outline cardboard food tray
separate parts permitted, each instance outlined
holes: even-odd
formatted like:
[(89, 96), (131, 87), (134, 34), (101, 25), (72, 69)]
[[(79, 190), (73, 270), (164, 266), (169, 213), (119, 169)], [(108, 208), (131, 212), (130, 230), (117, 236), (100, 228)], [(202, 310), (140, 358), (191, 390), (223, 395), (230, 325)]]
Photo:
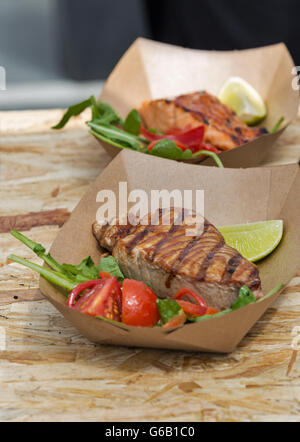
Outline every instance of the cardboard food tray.
[[(76, 264), (89, 255), (98, 263), (100, 252), (92, 232), (91, 227), (100, 204), (96, 202), (97, 193), (103, 189), (112, 190), (118, 196), (119, 182), (127, 182), (129, 192), (134, 189), (142, 189), (149, 195), (152, 190), (204, 190), (205, 200), (205, 217), (217, 226), (275, 219), (284, 219), (284, 237), (278, 248), (269, 256), (258, 264), (264, 294), (280, 283), (287, 284), (299, 269), (300, 263), (300, 237), (299, 233), (300, 215), (299, 195), (300, 191), (300, 174), (298, 164), (282, 166), (243, 169), (219, 169), (210, 167), (189, 165), (124, 150), (115, 158), (91, 186), (59, 233), (51, 249), (51, 253), (58, 261)], [(231, 352), (259, 318), (277, 297), (278, 293), (266, 299), (220, 317), (203, 322), (190, 324), (174, 329), (129, 327), (123, 324), (114, 324), (82, 314), (66, 306), (66, 299), (59, 290), (41, 278), (40, 289), (47, 298), (82, 334), (95, 343), (106, 344), (215, 352)]]
[[(144, 100), (148, 100), (171, 97), (200, 90), (205, 90), (217, 96), (220, 88), (230, 76), (240, 76), (249, 82), (255, 87), (267, 104), (268, 114), (262, 125), (270, 130), (283, 115), (285, 119), (284, 124), (277, 133), (264, 135), (235, 149), (221, 153), (220, 158), (226, 167), (255, 167), (261, 163), (273, 147), (275, 142), (284, 130), (297, 115), (299, 99), (299, 91), (292, 89), (292, 82), (295, 76), (292, 71), (294, 64), (289, 52), (283, 43), (255, 49), (238, 51), (211, 51), (193, 50), (139, 38), (132, 45), (123, 56), (112, 72), (104, 86), (100, 98), (110, 103), (123, 118), (133, 108), (139, 108)], [(98, 140), (112, 158), (121, 150)], [(215, 165), (212, 159), (205, 159), (204, 165)], [(198, 160), (186, 160), (186, 162), (202, 162), (201, 156)]]

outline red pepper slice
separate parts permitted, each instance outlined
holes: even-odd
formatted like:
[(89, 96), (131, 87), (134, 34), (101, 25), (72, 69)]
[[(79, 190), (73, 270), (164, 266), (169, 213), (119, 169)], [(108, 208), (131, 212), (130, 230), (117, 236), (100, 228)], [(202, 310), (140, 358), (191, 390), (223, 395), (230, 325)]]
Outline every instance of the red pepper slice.
[(67, 305), (72, 308), (76, 300), (83, 291), (87, 289), (95, 287), (96, 285), (101, 284), (101, 280), (97, 279), (95, 280), (91, 280), (78, 284), (71, 292), (69, 296), (67, 301)]
[[(187, 288), (183, 288), (178, 291), (174, 297), (185, 313), (186, 313), (193, 316), (201, 316), (206, 314), (207, 309), (207, 305), (204, 299), (200, 296), (195, 293), (191, 290)], [(188, 295), (192, 297), (196, 300), (197, 304), (194, 304), (190, 302), (182, 300), (183, 301), (179, 300), (184, 296), (185, 296)]]
[(141, 133), (149, 142), (158, 141), (164, 139), (169, 139), (184, 144), (185, 146), (196, 145), (201, 146), (203, 143), (205, 130), (205, 126), (199, 126), (192, 129), (187, 129), (182, 130), (174, 129), (169, 131), (165, 134), (162, 135), (153, 133), (141, 127)]
[(202, 142), (204, 141), (205, 127), (203, 126), (199, 126), (191, 129), (188, 127), (182, 130), (182, 129), (175, 128), (168, 131), (162, 135), (153, 133), (141, 127), (141, 133), (150, 143), (148, 146), (148, 150), (151, 151), (155, 145), (159, 140), (165, 139), (169, 139), (174, 141), (178, 147), (184, 150), (190, 149), (194, 154), (200, 150), (206, 150), (217, 154), (221, 152), (218, 148), (211, 144)]
[(202, 146), (204, 138), (205, 131), (205, 127), (203, 126), (198, 126), (198, 127), (191, 129), (178, 132), (173, 135), (174, 139), (179, 141), (184, 144), (188, 146), (193, 145), (197, 145)]
[(157, 298), (153, 291), (148, 286), (142, 282), (130, 279), (126, 279), (123, 281), (122, 300), (122, 322), (128, 325), (144, 327), (151, 327), (158, 323), (159, 317), (160, 317), (156, 303)]
[(157, 141), (164, 138), (168, 138), (164, 135), (161, 135), (147, 130), (141, 126), (141, 135), (147, 140), (151, 142), (153, 141)]

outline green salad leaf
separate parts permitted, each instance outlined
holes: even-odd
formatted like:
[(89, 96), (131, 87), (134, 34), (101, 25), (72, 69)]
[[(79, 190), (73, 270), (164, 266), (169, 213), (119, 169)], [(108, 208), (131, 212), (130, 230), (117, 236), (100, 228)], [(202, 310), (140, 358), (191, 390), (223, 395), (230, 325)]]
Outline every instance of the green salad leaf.
[(128, 115), (124, 123), (124, 130), (134, 135), (139, 135), (140, 133), (141, 119), (140, 115), (136, 109), (133, 109)]
[(164, 324), (168, 323), (172, 318), (176, 317), (180, 314), (182, 310), (180, 306), (177, 302), (176, 300), (170, 299), (157, 299), (156, 302), (163, 325)]
[(114, 126), (110, 124), (97, 123), (91, 122), (87, 122), (88, 126), (92, 128), (94, 132), (98, 133), (104, 137), (108, 140), (114, 141), (120, 144), (124, 147), (128, 147), (135, 150), (139, 150), (144, 147), (144, 146), (140, 139), (136, 136)]
[(192, 158), (193, 155), (191, 150), (188, 149), (184, 151), (178, 147), (174, 141), (172, 140), (166, 139), (162, 139), (157, 142), (154, 146), (152, 150), (148, 152), (152, 155), (175, 160)]
[(109, 273), (113, 276), (116, 276), (119, 281), (122, 282), (124, 277), (114, 257), (112, 256), (104, 257), (100, 258), (100, 263), (96, 266), (90, 256), (82, 260), (78, 265), (66, 264), (59, 264), (49, 253), (45, 255), (45, 249), (42, 245), (35, 242), (25, 236), (16, 230), (12, 230), (11, 234), (37, 254), (50, 268), (50, 270), (15, 255), (10, 255), (9, 258), (11, 261), (16, 262), (37, 272), (50, 282), (64, 288), (71, 290), (79, 284), (79, 283), (95, 279), (100, 279), (99, 272), (104, 271)]
[(116, 260), (113, 256), (109, 255), (111, 256), (103, 257), (100, 259), (100, 263), (97, 267), (97, 272), (102, 271), (110, 273), (111, 275), (116, 277), (117, 278), (119, 282), (123, 282), (124, 278), (124, 276), (120, 269), (118, 264)]
[(215, 318), (222, 316), (232, 311), (231, 309), (228, 309), (224, 310), (212, 315), (205, 315), (193, 318), (194, 317), (190, 317), (189, 319), (189, 322), (200, 322)]
[(62, 263), (62, 268), (66, 275), (75, 280), (79, 283), (84, 281), (98, 279), (99, 277), (99, 272), (93, 261), (91, 257), (90, 256), (84, 259), (83, 259), (79, 265), (63, 264)]
[(256, 302), (256, 297), (248, 286), (245, 285), (241, 287), (239, 291), (239, 295), (237, 301), (232, 304), (231, 308), (232, 310), (236, 310), (249, 304), (252, 303)]
[(90, 98), (80, 103), (70, 106), (65, 113), (57, 125), (56, 125), (51, 128), (57, 130), (63, 128), (67, 123), (71, 117), (76, 116), (83, 112), (84, 110), (92, 105), (92, 99)]
[[(203, 150), (197, 152), (193, 154), (190, 149), (183, 150), (177, 146), (173, 140), (167, 139), (162, 139), (158, 141), (150, 152), (147, 148), (149, 141), (140, 135), (141, 119), (139, 112), (135, 109), (131, 110), (124, 121), (121, 118), (109, 104), (100, 100), (96, 100), (92, 95), (89, 99), (75, 105), (69, 107), (57, 125), (53, 126), (53, 129), (60, 129), (64, 127), (72, 116), (76, 116), (90, 106), (92, 115), (91, 121), (86, 122), (90, 129), (89, 132), (97, 138), (106, 143), (122, 149), (126, 148), (152, 155), (168, 159), (181, 160), (198, 158), (200, 156), (209, 156), (215, 160), (217, 167), (224, 167), (217, 154)], [(149, 129), (149, 132), (157, 133), (162, 135), (164, 134), (153, 129)], [(118, 127), (120, 125), (123, 129)]]
[(93, 103), (92, 110), (92, 119), (95, 123), (104, 124), (112, 124), (114, 125), (123, 124), (123, 122), (121, 118), (109, 104), (100, 100), (96, 101), (94, 97), (90, 97)]

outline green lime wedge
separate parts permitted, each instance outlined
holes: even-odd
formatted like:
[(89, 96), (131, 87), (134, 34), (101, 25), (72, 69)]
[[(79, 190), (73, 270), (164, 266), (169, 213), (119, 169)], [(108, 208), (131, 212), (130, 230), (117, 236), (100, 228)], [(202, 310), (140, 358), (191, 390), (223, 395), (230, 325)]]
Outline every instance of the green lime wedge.
[(272, 220), (267, 221), (245, 224), (220, 227), (218, 229), (224, 237), (226, 243), (237, 250), (246, 258), (250, 261), (253, 262), (257, 261), (269, 255), (278, 245), (282, 239), (283, 231), (283, 220)]
[(225, 83), (221, 89), (219, 94), (219, 98), (222, 103), (225, 104), (234, 110), (239, 117), (248, 125), (253, 125), (258, 123), (266, 117), (267, 111), (266, 106), (262, 98), (256, 90), (245, 80), (239, 77), (230, 77)]

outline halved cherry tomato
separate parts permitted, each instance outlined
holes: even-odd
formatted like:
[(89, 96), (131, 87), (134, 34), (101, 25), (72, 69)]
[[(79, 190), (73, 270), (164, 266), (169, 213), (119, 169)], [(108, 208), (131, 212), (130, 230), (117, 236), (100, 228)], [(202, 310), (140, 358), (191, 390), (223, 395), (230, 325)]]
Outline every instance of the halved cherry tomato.
[[(187, 288), (183, 288), (178, 291), (174, 297), (185, 313), (192, 316), (201, 316), (206, 314), (207, 309), (207, 305), (203, 298), (195, 293), (191, 290)], [(187, 295), (192, 297), (196, 300), (197, 304), (192, 303), (187, 301), (183, 301), (179, 300), (183, 297)]]
[(121, 287), (115, 276), (106, 279), (98, 280), (98, 284), (94, 285), (92, 289), (83, 295), (72, 307), (74, 309), (91, 316), (98, 316), (121, 322)]
[(150, 327), (155, 325), (159, 319), (159, 314), (156, 302), (157, 297), (151, 289), (147, 285), (142, 282), (130, 279), (126, 279), (123, 281), (122, 300), (122, 322), (128, 325), (145, 327), (149, 326)]

